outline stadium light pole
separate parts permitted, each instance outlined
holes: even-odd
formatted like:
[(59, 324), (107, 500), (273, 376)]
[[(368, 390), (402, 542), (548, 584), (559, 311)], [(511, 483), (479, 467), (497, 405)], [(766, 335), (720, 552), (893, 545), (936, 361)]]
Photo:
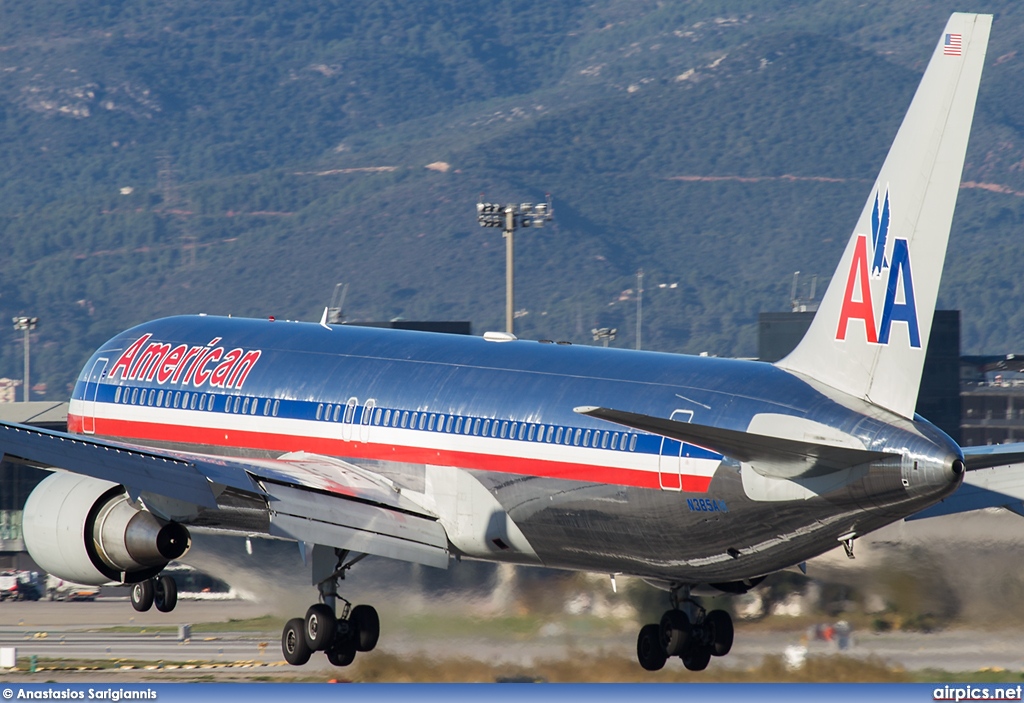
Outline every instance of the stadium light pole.
[(636, 350), (640, 350), (642, 345), (642, 325), (643, 285), (643, 281), (644, 273), (642, 268), (637, 270), (637, 306), (636, 323), (635, 346)]
[(17, 316), (12, 319), (15, 331), (24, 331), (23, 341), (24, 355), (24, 390), (23, 394), (24, 402), (29, 402), (30, 398), (30, 332), (36, 328), (39, 320), (35, 317)]
[(534, 204), (528, 203), (503, 205), (483, 202), (477, 202), (478, 224), (483, 227), (502, 227), (506, 245), (506, 332), (514, 335), (514, 233), (517, 228), (542, 227), (545, 222), (553, 219), (553, 211), (550, 194), (548, 194), (546, 203)]
[(594, 341), (603, 341), (603, 345), (606, 349), (609, 345), (609, 342), (615, 340), (617, 333), (617, 328), (609, 328), (606, 327), (602, 328), (596, 328), (592, 329), (592, 333)]

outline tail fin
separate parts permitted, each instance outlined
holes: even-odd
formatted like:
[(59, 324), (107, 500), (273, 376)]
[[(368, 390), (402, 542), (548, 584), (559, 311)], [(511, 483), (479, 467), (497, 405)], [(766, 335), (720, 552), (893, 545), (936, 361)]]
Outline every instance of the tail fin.
[(960, 181), (992, 19), (991, 15), (956, 13), (950, 17), (885, 161), (847, 247), (808, 332), (795, 350), (776, 365), (804, 375), (907, 417), (913, 417), (949, 233)]

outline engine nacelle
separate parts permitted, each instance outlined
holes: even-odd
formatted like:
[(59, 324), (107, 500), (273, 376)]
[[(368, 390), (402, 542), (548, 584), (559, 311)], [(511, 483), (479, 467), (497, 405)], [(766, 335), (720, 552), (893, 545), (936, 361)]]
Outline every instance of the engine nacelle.
[(165, 521), (148, 511), (135, 509), (121, 485), (85, 476), (57, 472), (46, 478), (29, 495), (24, 511), (23, 531), (25, 544), (31, 556), (44, 570), (68, 581), (98, 585), (110, 582), (136, 583), (156, 575), (172, 560), (183, 556), (192, 543), (187, 529), (179, 523)]

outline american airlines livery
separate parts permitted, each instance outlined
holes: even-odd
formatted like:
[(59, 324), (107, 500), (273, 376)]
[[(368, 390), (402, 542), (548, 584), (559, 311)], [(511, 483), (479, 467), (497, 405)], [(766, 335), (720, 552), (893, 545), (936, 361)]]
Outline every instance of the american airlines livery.
[(25, 510), (24, 537), (31, 555), (45, 570), (75, 583), (131, 583), (134, 608), (171, 610), (177, 598), (174, 580), (160, 571), (190, 547), (190, 529), (294, 540), (306, 545), (318, 602), (285, 626), (281, 643), (286, 660), (300, 666), (317, 650), (342, 666), (378, 641), (379, 621), (373, 606), (350, 604), (338, 590), (347, 571), (367, 554), (444, 568), (458, 558), (637, 576), (668, 592), (661, 621), (643, 626), (636, 642), (639, 664), (652, 672), (677, 655), (687, 669), (700, 670), (732, 648), (733, 624), (725, 610), (706, 611), (694, 597), (697, 588), (742, 593), (769, 575), (843, 545), (851, 556), (856, 538), (951, 499), (971, 471), (1012, 471), (1021, 454), (966, 451), (914, 410), (991, 24), (991, 15), (953, 14), (946, 26), (810, 329), (792, 354), (775, 364), (517, 340), (507, 333), (471, 337), (335, 325), (205, 316), (180, 316), (148, 322), (111, 338), (90, 358), (73, 389), (67, 434), (10, 424), (0, 426), (0, 449), (9, 459), (55, 471), (32, 492)]

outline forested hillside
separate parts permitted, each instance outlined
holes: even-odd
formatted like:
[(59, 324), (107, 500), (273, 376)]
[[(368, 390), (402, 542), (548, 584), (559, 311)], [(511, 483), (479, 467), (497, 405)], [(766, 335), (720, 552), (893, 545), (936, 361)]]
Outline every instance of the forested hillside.
[[(119, 329), (158, 315), (191, 312), (317, 319), (339, 280), (350, 284), (347, 319), (470, 319), (478, 331), (503, 327), (504, 261), (501, 233), (475, 224), (476, 199), (533, 203), (552, 193), (556, 216), (551, 226), (517, 236), (519, 334), (589, 343), (591, 326), (618, 327), (617, 347), (634, 345), (636, 270), (645, 270), (644, 348), (753, 356), (758, 311), (787, 309), (793, 271), (818, 278), (823, 291), (948, 14), (957, 4), (818, 2), (648, 2), (629, 0), (548, 3), (531, 0), (335, 3), (319, 1), (119, 2), (48, 0), (0, 7), (0, 234), (6, 255), (0, 263), (0, 320), (27, 313), (42, 318), (33, 340), (33, 380), (47, 383), (38, 397), (61, 398), (91, 350)], [(996, 17), (939, 305), (963, 309), (965, 351), (1022, 352), (1024, 294), (1024, 99), (1024, 9), (1011, 0), (980, 3)], [(20, 337), (0, 332), (0, 376), (20, 376)]]

